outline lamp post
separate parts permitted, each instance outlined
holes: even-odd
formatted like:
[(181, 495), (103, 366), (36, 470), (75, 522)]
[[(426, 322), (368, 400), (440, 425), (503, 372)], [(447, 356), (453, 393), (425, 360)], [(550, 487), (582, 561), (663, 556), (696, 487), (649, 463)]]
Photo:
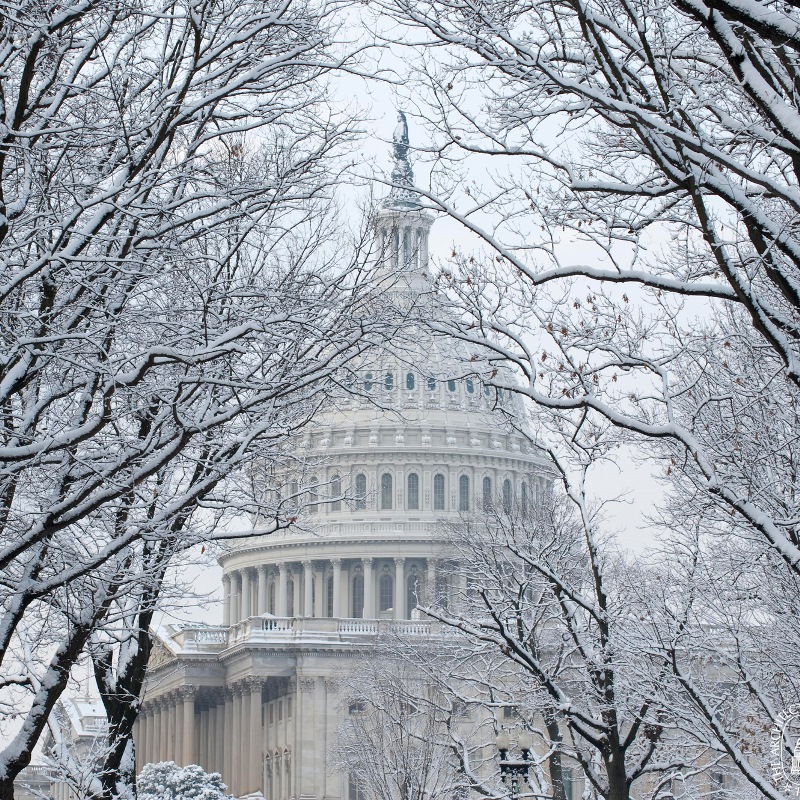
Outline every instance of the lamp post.
[(507, 731), (501, 730), (497, 736), (496, 743), (499, 752), (501, 780), (504, 786), (510, 786), (510, 800), (519, 800), (519, 790), (520, 778), (527, 780), (529, 770), (531, 763), (531, 755), (532, 739), (528, 731), (521, 731), (518, 740), (518, 745), (521, 751), (522, 759), (508, 758), (508, 751), (510, 747), (510, 741)]

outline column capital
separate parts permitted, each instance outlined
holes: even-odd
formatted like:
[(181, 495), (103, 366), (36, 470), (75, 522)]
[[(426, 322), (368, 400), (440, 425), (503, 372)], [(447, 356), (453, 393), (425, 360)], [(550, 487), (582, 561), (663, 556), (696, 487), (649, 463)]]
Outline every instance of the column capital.
[(313, 561), (310, 559), (306, 559), (301, 562), (304, 569), (311, 569), (313, 565)]
[(257, 567), (257, 572), (260, 574), (267, 574), (268, 570), (268, 566), (266, 565), (262, 565)]
[(335, 559), (330, 559), (330, 562), (333, 567), (337, 568), (341, 568), (342, 564), (342, 559), (340, 558), (333, 558)]
[(189, 685), (187, 685), (179, 688), (177, 691), (178, 696), (184, 701), (196, 698), (197, 694), (197, 687)]
[(405, 556), (397, 556), (399, 557), (394, 557), (394, 561), (395, 565), (401, 566), (405, 564), (406, 558)]
[(277, 565), (278, 572), (281, 573), (286, 573), (288, 570), (286, 562), (282, 562)]
[(374, 561), (374, 557), (363, 557), (361, 560), (363, 566), (366, 567), (371, 567)]

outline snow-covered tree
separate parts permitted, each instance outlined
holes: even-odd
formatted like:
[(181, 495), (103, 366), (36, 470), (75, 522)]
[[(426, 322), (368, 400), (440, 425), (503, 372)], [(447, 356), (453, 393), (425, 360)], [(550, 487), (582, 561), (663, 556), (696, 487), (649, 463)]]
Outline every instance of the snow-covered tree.
[[(414, 28), (414, 41), (433, 43), (417, 63), (432, 102), (416, 89), (411, 102), (431, 120), (432, 150), (441, 161), (429, 200), (460, 221), (486, 245), (481, 252), (455, 251), (440, 278), (461, 313), (436, 322), (461, 338), (487, 347), (492, 361), (513, 365), (521, 387), (488, 368), (484, 377), (523, 393), (549, 412), (539, 433), (555, 445), (577, 440), (585, 452), (623, 441), (655, 458), (674, 498), (672, 521), (703, 532), (699, 558), (714, 552), (713, 544), (736, 551), (748, 575), (727, 576), (729, 592), (715, 581), (719, 606), (709, 618), (725, 619), (734, 587), (748, 582), (766, 592), (758, 571), (767, 567), (771, 585), (793, 605), (800, 566), (797, 463), (800, 333), (799, 183), (798, 10), (794, 5), (684, 0), (567, 0), (544, 4), (463, 0), (388, 0), (380, 6)], [(740, 685), (769, 721), (797, 699), (792, 661), (749, 663), (763, 648), (741, 648)], [(768, 770), (749, 768), (736, 741), (720, 728), (718, 741), (757, 793), (779, 797)], [(793, 641), (799, 629), (771, 599), (754, 617), (762, 628), (788, 626)], [(713, 722), (716, 700), (687, 687), (701, 727)], [(456, 182), (461, 159), (480, 177)], [(736, 638), (747, 614), (727, 634)], [(790, 679), (774, 679), (787, 666)]]
[[(24, 4), (3, 10), (0, 124), (0, 333), (2, 337), (0, 477), (0, 703), (7, 714), (0, 760), (0, 798), (13, 798), (13, 779), (26, 764), (76, 661), (90, 644), (103, 697), (109, 702), (111, 750), (99, 794), (112, 797), (133, 773), (130, 736), (149, 647), (145, 635), (169, 558), (219, 533), (227, 514), (255, 509), (230, 478), (256, 454), (264, 461), (338, 389), (342, 366), (379, 338), (388, 320), (366, 279), (358, 234), (349, 241), (336, 214), (333, 194), (355, 126), (351, 115), (336, 113), (328, 101), (325, 77), (351, 63), (338, 29), (338, 4), (205, 1), (121, 4), (103, 0), (66, 5)], [(274, 504), (262, 510), (263, 531), (288, 523), (286, 509)]]
[(181, 768), (173, 762), (160, 762), (145, 765), (138, 779), (138, 800), (230, 800), (230, 795), (226, 794), (227, 786), (223, 783), (219, 773), (207, 773), (199, 765), (188, 765)]

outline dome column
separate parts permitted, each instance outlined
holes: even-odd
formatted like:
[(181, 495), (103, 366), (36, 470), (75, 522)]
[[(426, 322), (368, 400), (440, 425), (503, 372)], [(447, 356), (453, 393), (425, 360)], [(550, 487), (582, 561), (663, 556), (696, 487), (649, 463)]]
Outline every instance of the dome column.
[(405, 586), (405, 557), (398, 557), (394, 559), (395, 567), (394, 598), (394, 619), (399, 620), (405, 618), (405, 594), (404, 590)]
[(227, 627), (231, 625), (231, 581), (229, 575), (224, 575), (222, 580), (223, 600), (223, 625)]
[(285, 563), (278, 564), (278, 585), (277, 592), (276, 617), (287, 617), (287, 569)]
[(246, 620), (251, 616), (251, 591), (250, 570), (244, 569), (241, 573), (241, 619)]
[(259, 616), (265, 613), (267, 609), (267, 566), (260, 566), (257, 571), (257, 607), (256, 612)]
[(364, 574), (364, 599), (363, 618), (368, 619), (373, 619), (377, 616), (375, 610), (373, 560), (372, 558), (363, 558), (362, 562)]
[(341, 559), (333, 559), (331, 562), (332, 566), (333, 586), (333, 618), (339, 618), (342, 616), (341, 609), (341, 569), (342, 563)]
[(314, 578), (312, 561), (308, 560), (303, 562), (302, 561), (303, 571), (304, 596), (303, 617), (313, 617), (313, 582)]

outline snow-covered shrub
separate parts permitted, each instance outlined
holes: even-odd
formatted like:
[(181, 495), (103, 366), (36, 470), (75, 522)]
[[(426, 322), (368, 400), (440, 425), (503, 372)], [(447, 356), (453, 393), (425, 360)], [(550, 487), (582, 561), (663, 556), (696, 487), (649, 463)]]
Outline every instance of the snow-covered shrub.
[(138, 800), (232, 800), (226, 792), (227, 786), (223, 783), (219, 772), (208, 773), (197, 765), (179, 766), (173, 761), (146, 764), (137, 780), (137, 790)]

